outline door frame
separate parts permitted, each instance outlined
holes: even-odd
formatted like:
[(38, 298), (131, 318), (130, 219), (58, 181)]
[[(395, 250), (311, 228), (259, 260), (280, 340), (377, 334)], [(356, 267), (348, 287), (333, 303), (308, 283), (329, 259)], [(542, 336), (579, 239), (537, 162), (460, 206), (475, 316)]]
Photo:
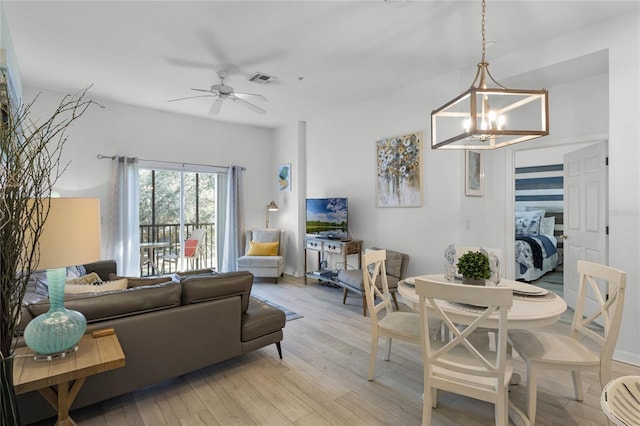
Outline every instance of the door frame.
[[(608, 133), (597, 134), (553, 139), (549, 138), (537, 139), (532, 143), (511, 146), (511, 153), (506, 155), (506, 164), (507, 170), (506, 177), (507, 181), (505, 186), (506, 194), (506, 209), (504, 253), (505, 255), (504, 260), (506, 273), (506, 277), (513, 280), (515, 276), (515, 247), (514, 243), (515, 239), (515, 174), (516, 154), (526, 151), (550, 148), (561, 146), (598, 143), (608, 141), (609, 136)], [(609, 204), (607, 204), (607, 209), (609, 208)]]

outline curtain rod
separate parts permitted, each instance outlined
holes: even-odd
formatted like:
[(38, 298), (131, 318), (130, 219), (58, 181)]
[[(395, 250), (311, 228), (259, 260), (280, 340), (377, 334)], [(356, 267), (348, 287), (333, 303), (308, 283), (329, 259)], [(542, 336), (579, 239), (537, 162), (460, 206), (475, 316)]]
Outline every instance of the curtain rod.
[[(176, 165), (183, 165), (209, 167), (216, 167), (227, 168), (230, 166), (221, 166), (206, 164), (183, 163), (155, 160), (142, 159), (138, 158), (138, 160), (142, 161), (146, 161), (160, 163)], [(113, 156), (106, 156), (101, 154), (97, 154), (97, 159), (109, 159), (113, 160), (119, 157), (115, 155)], [(241, 170), (245, 171), (247, 167), (241, 166)]]

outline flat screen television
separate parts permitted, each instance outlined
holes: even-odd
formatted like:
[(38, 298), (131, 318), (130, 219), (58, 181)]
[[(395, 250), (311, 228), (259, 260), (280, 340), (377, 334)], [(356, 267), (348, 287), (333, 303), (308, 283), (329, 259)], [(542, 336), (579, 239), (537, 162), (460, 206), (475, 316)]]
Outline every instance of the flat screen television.
[(337, 239), (348, 239), (349, 235), (348, 230), (348, 198), (308, 198), (306, 201), (306, 234), (315, 235), (322, 238)]

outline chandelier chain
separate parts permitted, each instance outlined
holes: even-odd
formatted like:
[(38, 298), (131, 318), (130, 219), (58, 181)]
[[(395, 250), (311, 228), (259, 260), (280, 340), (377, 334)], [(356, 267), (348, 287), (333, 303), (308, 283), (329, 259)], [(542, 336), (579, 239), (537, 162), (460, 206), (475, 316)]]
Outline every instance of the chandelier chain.
[(482, 57), (481, 62), (484, 63), (485, 61), (485, 48), (486, 44), (485, 37), (485, 17), (486, 7), (485, 0), (482, 0), (482, 18), (481, 23), (482, 45)]

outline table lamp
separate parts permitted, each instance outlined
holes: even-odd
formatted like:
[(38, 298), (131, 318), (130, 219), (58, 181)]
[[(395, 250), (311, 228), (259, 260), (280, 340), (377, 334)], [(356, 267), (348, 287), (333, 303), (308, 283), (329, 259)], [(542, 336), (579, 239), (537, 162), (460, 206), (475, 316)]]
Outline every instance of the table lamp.
[(35, 270), (46, 269), (50, 307), (47, 313), (38, 316), (28, 323), (24, 333), (25, 344), (35, 352), (37, 357), (50, 359), (63, 356), (67, 353), (77, 349), (77, 344), (85, 332), (87, 323), (83, 313), (64, 308), (64, 289), (66, 277), (66, 267), (88, 263), (101, 259), (100, 205), (99, 199), (81, 198), (50, 198), (33, 201), (42, 203), (42, 211), (50, 208), (39, 239), (39, 259)]

